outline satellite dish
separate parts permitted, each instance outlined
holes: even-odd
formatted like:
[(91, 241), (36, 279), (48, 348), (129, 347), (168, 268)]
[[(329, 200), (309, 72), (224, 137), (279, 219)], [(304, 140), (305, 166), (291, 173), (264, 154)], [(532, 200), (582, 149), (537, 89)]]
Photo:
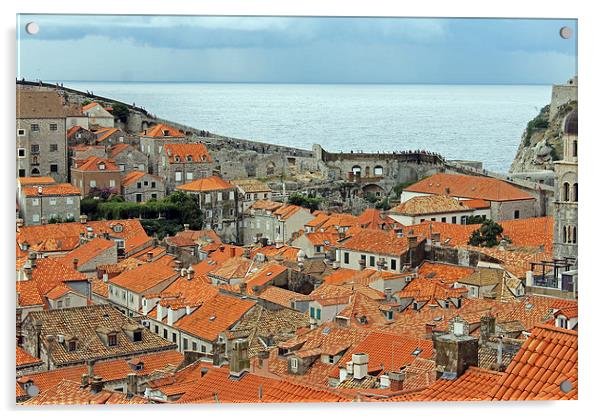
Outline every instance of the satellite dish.
[(37, 396), (40, 392), (39, 388), (36, 385), (32, 384), (33, 385), (28, 386), (26, 391), (28, 396), (33, 397)]

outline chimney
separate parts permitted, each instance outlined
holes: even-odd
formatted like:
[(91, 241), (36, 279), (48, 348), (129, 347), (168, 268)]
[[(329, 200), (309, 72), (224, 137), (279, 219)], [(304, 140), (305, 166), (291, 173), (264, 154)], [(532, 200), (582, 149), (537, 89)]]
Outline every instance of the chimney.
[(436, 354), (436, 358), (437, 378), (441, 377), (451, 380), (458, 378), (469, 366), (478, 366), (478, 338), (468, 335), (468, 323), (458, 316), (457, 316), (450, 321), (447, 333), (442, 334), (436, 333), (432, 336), (434, 349)]
[(433, 232), (431, 236), (431, 243), (434, 245), (439, 245), (441, 241), (441, 234), (438, 232)]
[(433, 323), (426, 323), (425, 326), (425, 335), (424, 339), (431, 339), (432, 337), (434, 325)]
[(18, 232), (20, 228), (23, 227), (24, 223), (24, 220), (21, 218), (17, 218), (16, 220), (16, 224), (17, 230)]
[(391, 301), (392, 295), (392, 289), (388, 287), (384, 289), (384, 292), (386, 299), (387, 302)]
[(402, 370), (398, 372), (395, 372), (392, 371), (388, 373), (389, 379), (389, 389), (392, 391), (399, 391), (403, 390), (403, 385), (405, 378), (405, 372), (406, 371)]
[(89, 384), (89, 378), (88, 374), (82, 374), (81, 377), (81, 388), (84, 388), (88, 386)]
[(40, 338), (42, 326), (42, 322), (39, 320), (35, 320), (34, 323), (35, 351), (34, 356), (38, 358), (40, 358), (40, 343), (41, 345)]
[(232, 351), (230, 359), (230, 376), (236, 378), (240, 378), (243, 374), (249, 370), (250, 366), (250, 362), (248, 354), (248, 341), (241, 339), (236, 339), (233, 343)]
[(380, 376), (380, 388), (385, 389), (391, 388), (390, 387), (390, 383), (391, 384), (389, 376), (386, 374), (384, 374)]
[(78, 258), (74, 258), (72, 264), (73, 262), (73, 266), (74, 270), (77, 270), (78, 268), (79, 259)]
[(239, 285), (240, 293), (242, 294), (246, 294), (247, 292), (247, 284), (245, 282), (241, 282)]
[(316, 319), (312, 318), (310, 318), (310, 330), (312, 330), (316, 328), (317, 327), (317, 323)]
[(195, 271), (193, 267), (191, 266), (190, 266), (187, 271), (187, 280), (190, 281), (193, 279)]
[(174, 262), (175, 268), (173, 269), (177, 272), (180, 272), (182, 268), (182, 262), (180, 260), (176, 259)]
[(94, 394), (96, 394), (102, 391), (104, 386), (104, 383), (102, 382), (102, 378), (98, 376), (95, 376), (90, 379), (90, 391)]
[(108, 282), (108, 275), (107, 273), (103, 273), (102, 278), (103, 282), (106, 283)]
[(231, 258), (235, 257), (236, 253), (236, 251), (235, 247), (231, 246), (230, 249), (230, 256)]
[(49, 371), (52, 358), (54, 341), (55, 341), (55, 336), (51, 335), (47, 335), (46, 337), (47, 345), (47, 367)]
[(484, 344), (488, 342), (490, 338), (495, 335), (496, 321), (495, 317), (488, 315), (490, 316), (484, 316), (480, 318), (480, 338), (479, 340), (480, 344)]
[(80, 223), (83, 224), (87, 224), (87, 215), (83, 214), (79, 217), (80, 219)]
[(447, 186), (444, 190), (444, 195), (449, 196), (450, 192), (450, 188), (448, 187)]
[(45, 225), (47, 224), (47, 220), (45, 216), (42, 216), (41, 219), (41, 225)]
[(533, 287), (534, 283), (533, 276), (533, 270), (532, 272), (531, 270), (526, 272), (526, 286), (529, 287)]
[(93, 360), (88, 360), (86, 361), (87, 367), (87, 374), (91, 382), (94, 375), (94, 367), (95, 361)]
[(127, 398), (131, 398), (138, 393), (138, 376), (134, 373), (129, 373), (127, 376)]
[(346, 366), (341, 365), (339, 368), (339, 383), (340, 383), (346, 380), (348, 375), (347, 371)]
[(417, 237), (415, 236), (409, 236), (408, 239), (409, 249), (415, 249), (417, 246)]
[(148, 263), (152, 262), (153, 257), (153, 253), (150, 251), (146, 253), (146, 259)]
[(269, 353), (267, 350), (263, 350), (258, 353), (258, 360), (259, 368), (265, 371), (269, 371)]
[(368, 362), (369, 356), (365, 353), (358, 353), (352, 355), (353, 369), (353, 378), (359, 380), (365, 378), (368, 374)]
[(190, 227), (190, 224), (183, 224), (184, 230), (184, 231), (188, 231)]

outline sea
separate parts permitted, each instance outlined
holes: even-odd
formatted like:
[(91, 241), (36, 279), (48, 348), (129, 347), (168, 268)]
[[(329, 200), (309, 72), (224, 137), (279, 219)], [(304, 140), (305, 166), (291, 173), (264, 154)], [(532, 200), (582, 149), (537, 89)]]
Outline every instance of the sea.
[(152, 113), (163, 118), (222, 135), (308, 149), (316, 142), (329, 152), (352, 151), (375, 152), (379, 151), (424, 150), (440, 153), (448, 159), (481, 160), (485, 168), (492, 171), (503, 173), (508, 171), (517, 151), (521, 136), (527, 124), (551, 99), (551, 85), (459, 85), (373, 84), (296, 84), (117, 82), (63, 82), (66, 86), (140, 106)]

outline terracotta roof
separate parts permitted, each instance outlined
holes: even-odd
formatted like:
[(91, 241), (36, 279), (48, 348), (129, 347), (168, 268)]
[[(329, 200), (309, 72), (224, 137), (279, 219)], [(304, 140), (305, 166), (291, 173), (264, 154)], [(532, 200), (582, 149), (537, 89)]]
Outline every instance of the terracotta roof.
[(21, 177), (17, 178), (18, 183), (23, 187), (25, 186), (32, 185), (36, 185), (53, 184), (57, 183), (54, 178), (45, 176), (42, 176), (38, 177)]
[(255, 293), (253, 289), (255, 286), (260, 287), (264, 286), (275, 278), (284, 273), (288, 271), (287, 267), (278, 264), (272, 263), (268, 263), (260, 267), (256, 272), (252, 272), (247, 275), (244, 280), (247, 285), (247, 289), (249, 293), (253, 294)]
[(231, 182), (238, 187), (245, 193), (260, 193), (271, 192), (271, 188), (267, 184), (256, 179), (240, 179), (236, 180), (232, 180)]
[(227, 295), (217, 294), (189, 315), (182, 318), (175, 323), (175, 326), (186, 332), (210, 342), (215, 341), (220, 333), (225, 331), (233, 325), (249, 310), (255, 305), (255, 302), (235, 298)]
[(488, 400), (488, 394), (501, 378), (502, 373), (497, 372), (475, 367), (469, 367), (462, 375), (455, 380), (440, 379), (426, 389), (410, 397), (412, 401), (471, 401)]
[(142, 404), (149, 403), (149, 401), (139, 396), (135, 396), (128, 398), (126, 394), (107, 390), (103, 390), (97, 393), (93, 393), (88, 389), (82, 389), (79, 382), (63, 380), (61, 382), (21, 404), (26, 405), (61, 405), (84, 404)]
[(165, 144), (163, 148), (163, 152), (167, 157), (169, 163), (208, 163), (212, 162), (212, 158), (204, 144), (200, 143), (173, 143), (171, 144)]
[(118, 155), (127, 150), (135, 150), (132, 146), (126, 143), (120, 143), (113, 145), (109, 150), (109, 156), (110, 158), (114, 158)]
[(272, 200), (263, 199), (262, 200), (258, 200), (253, 203), (250, 208), (251, 209), (257, 210), (274, 211), (284, 205), (283, 203), (271, 201)]
[(99, 143), (103, 142), (106, 139), (117, 132), (120, 132), (120, 129), (116, 128), (103, 128), (94, 132), (96, 136), (96, 142)]
[(84, 264), (97, 257), (109, 250), (109, 249), (116, 248), (117, 245), (114, 241), (105, 239), (100, 237), (97, 237), (81, 245), (67, 254), (62, 259), (65, 263), (72, 264), (76, 258), (79, 265)]
[(334, 402), (349, 401), (347, 399), (327, 390), (310, 387), (277, 379), (269, 378), (246, 372), (240, 379), (231, 379), (228, 368), (210, 368), (204, 376), (179, 399), (176, 403), (217, 403), (221, 402), (232, 403), (281, 403), (286, 402), (290, 403), (311, 402)]
[(121, 182), (122, 186), (128, 186), (140, 180), (146, 176), (159, 182), (162, 184), (164, 180), (163, 178), (145, 172), (139, 171), (133, 171), (129, 172), (122, 177)]
[[(184, 359), (184, 355), (176, 350), (168, 350), (155, 353), (138, 355), (135, 359), (141, 361), (141, 369), (133, 369), (131, 362), (134, 358), (124, 358), (98, 361), (93, 364), (94, 375), (100, 376), (103, 382), (108, 382), (126, 379), (128, 374), (135, 374), (140, 377), (148, 376), (159, 370), (163, 370), (169, 366), (176, 368), (181, 364)], [(88, 373), (88, 368), (86, 364), (81, 364), (26, 375), (41, 392), (53, 387), (63, 380), (69, 380), (77, 382), (81, 382), (81, 376)]]
[(181, 247), (190, 247), (199, 244), (203, 250), (208, 251), (207, 245), (215, 245), (217, 250), (222, 243), (222, 242), (218, 235), (212, 230), (186, 230), (177, 232), (175, 236), (166, 237), (165, 241), (170, 245)]
[(461, 279), (472, 274), (476, 271), (475, 268), (444, 263), (427, 261), (426, 260), (418, 267), (417, 271), (418, 275), (426, 278), (439, 280), (448, 284), (452, 284)]
[(381, 216), (382, 211), (372, 208), (368, 208), (358, 216), (358, 221), (361, 227), (371, 229), (380, 229), (386, 223)]
[(96, 102), (92, 102), (86, 105), (82, 106), (82, 112), (84, 112), (93, 108), (97, 106), (101, 106)]
[(389, 213), (406, 215), (411, 216), (431, 214), (472, 211), (472, 209), (464, 205), (460, 200), (444, 195), (430, 195), (426, 196), (415, 196), (391, 209)]
[(268, 259), (274, 259), (281, 257), (286, 261), (297, 262), (297, 256), (300, 249), (290, 246), (286, 245), (278, 246), (272, 245), (268, 245), (270, 246), (257, 247), (251, 250), (250, 257), (253, 258), (260, 253), (264, 255)]
[[(572, 386), (572, 390), (565, 394), (555, 390), (552, 394), (568, 399), (577, 399), (577, 388), (575, 379), (577, 375), (577, 352), (578, 336), (577, 332), (540, 324), (534, 328), (531, 335), (522, 346), (499, 381), (489, 393), (493, 400), (528, 400), (546, 398), (550, 395), (549, 389), (550, 385), (556, 385), (558, 380), (568, 379)], [(541, 397), (539, 392), (545, 389), (549, 390)]]
[(256, 296), (270, 302), (278, 304), (284, 307), (291, 308), (291, 304), (296, 301), (307, 301), (312, 299), (306, 295), (297, 293), (286, 289), (274, 286), (268, 286)]
[(228, 282), (233, 279), (240, 279), (244, 278), (247, 274), (251, 265), (251, 261), (247, 258), (235, 256), (236, 257), (230, 257), (226, 260), (222, 261), (216, 268), (211, 271), (211, 276), (217, 277), (221, 280), (224, 280)]
[(55, 184), (47, 185), (39, 187), (26, 187), (22, 189), (22, 193), (27, 197), (46, 196), (78, 196), (81, 194), (80, 190), (76, 187), (68, 183), (64, 183), (60, 184)]
[(398, 371), (402, 368), (412, 364), (416, 358), (430, 359), (433, 355), (433, 345), (431, 340), (420, 339), (394, 334), (377, 332), (373, 332), (368, 335), (356, 345), (350, 348), (346, 353), (332, 369), (331, 376), (338, 377), (338, 371), (340, 367), (344, 367), (346, 363), (352, 359), (352, 354), (365, 353), (369, 355), (368, 362), (368, 372), (371, 374), (389, 371)]
[[(367, 296), (358, 289), (355, 289), (349, 300), (349, 304), (339, 312), (336, 317), (339, 319), (343, 318), (348, 320), (349, 326), (356, 327), (370, 328), (379, 325), (383, 325), (392, 321), (385, 318), (384, 314), (381, 310), (381, 304), (373, 299)], [(372, 288), (365, 287), (368, 291)]]
[(286, 204), (274, 210), (274, 215), (275, 215), (281, 220), (285, 220), (289, 218), (300, 210), (309, 211), (299, 206), (287, 204)]
[(436, 279), (429, 279), (422, 277), (417, 277), (401, 290), (394, 294), (400, 298), (411, 298), (415, 301), (425, 301), (429, 302), (434, 299), (437, 300), (445, 300), (448, 298), (459, 298), (465, 296), (467, 293), (467, 289), (463, 288), (454, 288)]
[[(114, 160), (110, 159), (102, 158), (94, 156), (89, 156), (88, 158), (82, 161), (76, 162), (76, 166), (72, 167), (72, 170), (81, 171), (90, 171), (99, 172), (97, 171), (108, 172), (113, 171), (118, 172), (120, 171), (119, 167), (115, 164)], [(104, 165), (104, 169), (100, 168)]]
[[(86, 281), (86, 276), (72, 268), (73, 266), (65, 263), (60, 259), (52, 258), (36, 259), (36, 265), (32, 271), (30, 281), (17, 281), (17, 290), (24, 293), (20, 298), (22, 305), (37, 305), (41, 301), (43, 302), (48, 293), (56, 287), (70, 281)], [(34, 286), (40, 297), (34, 297)]]
[(19, 368), (19, 367), (24, 368), (30, 366), (41, 364), (44, 362), (40, 359), (35, 357), (26, 352), (22, 347), (16, 345), (16, 367)]
[(67, 139), (71, 139), (77, 132), (81, 130), (91, 132), (85, 128), (78, 125), (76, 125), (68, 129), (66, 136), (67, 136)]
[[(218, 288), (207, 283), (204, 275), (196, 274), (189, 279), (185, 276), (181, 276), (165, 289), (155, 296), (160, 297), (159, 305), (166, 307), (170, 307), (175, 310), (186, 307), (196, 307), (200, 306), (207, 301), (213, 298), (218, 292)], [(147, 295), (147, 298), (156, 297), (153, 295)]]
[(45, 295), (47, 299), (54, 300), (60, 298), (65, 295), (71, 293), (79, 295), (81, 295), (70, 288), (63, 284), (60, 284), (56, 286)]
[[(82, 307), (43, 311), (30, 312), (26, 319), (32, 322), (40, 320), (42, 324), (41, 332), (43, 336), (52, 335), (74, 336), (78, 338), (79, 345), (75, 351), (68, 351), (67, 347), (56, 342), (53, 343), (52, 360), (55, 365), (62, 366), (82, 363), (89, 358), (102, 359), (132, 356), (139, 354), (175, 349), (175, 345), (154, 334), (133, 320), (126, 317), (116, 309), (107, 305), (92, 305)], [(109, 331), (114, 330), (117, 334), (117, 346), (111, 347), (104, 345), (97, 330), (102, 328)], [(140, 327), (142, 334), (142, 342), (133, 342), (122, 329), (130, 327)], [(42, 345), (47, 346), (48, 342), (44, 341)]]
[(172, 256), (166, 255), (155, 261), (141, 265), (133, 269), (125, 271), (108, 281), (112, 284), (127, 289), (135, 293), (141, 294), (150, 289), (155, 287), (163, 282), (173, 278), (178, 275), (171, 264), (175, 258)]
[(127, 253), (146, 244), (151, 242), (152, 240), (146, 233), (139, 220), (133, 219), (128, 220), (90, 221), (86, 223), (76, 222), (51, 224), (35, 226), (28, 226), (20, 227), (17, 233), (17, 242), (21, 245), (26, 241), (29, 245), (31, 250), (46, 252), (63, 251), (63, 252), (72, 250), (80, 244), (80, 233), (86, 234), (91, 231), (94, 234), (101, 235), (107, 233), (112, 237), (123, 239), (125, 242), (125, 252)]
[(473, 209), (481, 209), (490, 208), (492, 204), (488, 201), (481, 199), (469, 199), (467, 200), (462, 200), (461, 203), (466, 206)]
[(315, 246), (320, 245), (329, 248), (337, 243), (340, 238), (339, 234), (337, 233), (313, 232), (311, 233), (305, 233), (305, 235), (310, 242)]
[(364, 229), (351, 237), (340, 242), (338, 247), (342, 249), (362, 252), (373, 253), (381, 255), (391, 255), (398, 256), (406, 252), (409, 248), (408, 237), (397, 237), (396, 233), (373, 229)]
[(210, 176), (212, 177), (198, 179), (193, 181), (176, 187), (176, 189), (184, 191), (199, 192), (203, 192), (216, 191), (234, 188), (234, 186), (230, 183), (217, 176)]
[(158, 124), (141, 133), (140, 135), (146, 137), (186, 137), (183, 131), (166, 124)]
[(29, 280), (30, 281), (16, 281), (16, 290), (18, 294), (18, 299), (17, 303), (20, 307), (35, 306), (44, 306), (44, 300), (42, 296), (38, 290), (37, 284), (33, 281)]
[(498, 179), (485, 177), (445, 173), (437, 173), (406, 188), (404, 191), (430, 194), (447, 195), (462, 198), (481, 199), (491, 201), (502, 201), (525, 200), (535, 199), (534, 197), (518, 188), (508, 183)]

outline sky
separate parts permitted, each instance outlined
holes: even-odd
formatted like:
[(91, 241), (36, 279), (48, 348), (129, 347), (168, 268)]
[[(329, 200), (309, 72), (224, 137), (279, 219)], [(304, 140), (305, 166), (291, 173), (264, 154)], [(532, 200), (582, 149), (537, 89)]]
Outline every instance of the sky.
[[(19, 15), (17, 25), (17, 77), (30, 80), (59, 81), (169, 81), (303, 83), (385, 83), (550, 84), (564, 82), (577, 73), (577, 20), (499, 19), (393, 18), (255, 17), (167, 16)], [(28, 35), (24, 29), (27, 22), (36, 22), (41, 28), (36, 35)], [(573, 32), (571, 39), (563, 39), (558, 32), (562, 26), (569, 26)]]

